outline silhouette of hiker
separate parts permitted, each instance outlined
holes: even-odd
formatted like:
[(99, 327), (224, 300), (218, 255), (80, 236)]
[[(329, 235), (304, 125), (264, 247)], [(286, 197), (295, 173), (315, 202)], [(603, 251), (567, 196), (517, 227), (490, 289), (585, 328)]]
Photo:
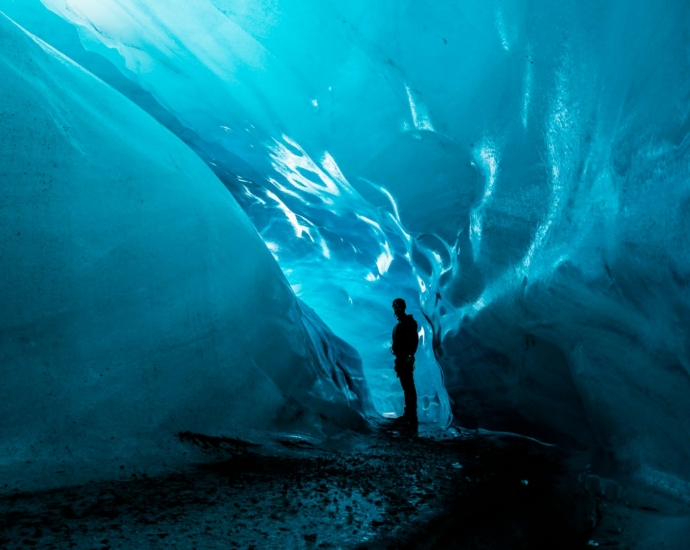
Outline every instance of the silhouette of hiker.
[(395, 371), (400, 381), (404, 393), (405, 405), (404, 415), (395, 420), (417, 424), (417, 395), (413, 377), (415, 354), (418, 347), (418, 326), (412, 315), (405, 314), (406, 304), (402, 298), (396, 298), (392, 304), (393, 310), (398, 322), (393, 329), (391, 351), (395, 358)]

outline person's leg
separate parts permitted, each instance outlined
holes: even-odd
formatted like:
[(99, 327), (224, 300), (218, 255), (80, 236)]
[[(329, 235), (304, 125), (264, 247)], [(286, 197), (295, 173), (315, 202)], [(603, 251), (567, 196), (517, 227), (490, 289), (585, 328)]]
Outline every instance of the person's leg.
[(405, 409), (404, 416), (414, 419), (417, 419), (417, 395), (413, 377), (413, 368), (405, 366), (405, 368), (401, 369), (400, 376), (401, 385), (404, 393), (405, 405)]

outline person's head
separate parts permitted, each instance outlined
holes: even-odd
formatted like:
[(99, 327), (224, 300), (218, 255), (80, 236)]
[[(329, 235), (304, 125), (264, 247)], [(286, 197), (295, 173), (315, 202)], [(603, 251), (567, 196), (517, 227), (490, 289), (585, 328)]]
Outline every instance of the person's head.
[(392, 305), (395, 316), (400, 319), (405, 314), (406, 306), (405, 300), (401, 298), (397, 298), (393, 301)]

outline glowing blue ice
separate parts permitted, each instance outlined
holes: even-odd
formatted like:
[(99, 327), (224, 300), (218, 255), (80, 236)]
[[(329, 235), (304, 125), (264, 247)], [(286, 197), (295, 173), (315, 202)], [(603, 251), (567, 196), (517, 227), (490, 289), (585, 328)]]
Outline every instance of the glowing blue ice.
[(595, 465), (615, 459), (653, 484), (651, 472), (669, 472), (673, 479), (690, 479), (690, 442), (681, 436), (690, 417), (690, 254), (689, 165), (690, 75), (687, 3), (678, 0), (596, 3), (535, 1), (395, 2), (375, 7), (367, 0), (330, 1), (128, 0), (44, 0), (45, 5), (78, 27), (84, 47), (116, 65), (134, 84), (124, 85), (90, 58), (83, 60), (185, 139), (230, 189), (276, 257), (294, 290), (336, 333), (359, 350), (378, 411), (400, 410), (402, 403), (386, 346), (391, 324), (390, 300), (400, 294), (428, 318), (417, 374), (426, 418), (444, 420), (450, 410), (436, 362), (441, 365), (456, 420), (485, 428), (510, 429), (594, 450)]
[(258, 433), (289, 432), (317, 439), (365, 424), (361, 416), (374, 413), (357, 352), (334, 335), (313, 312), (295, 298), (279, 268), (239, 205), (203, 162), (178, 139), (118, 93), (0, 14), (0, 66), (3, 73), (0, 154), (0, 250), (2, 313), (0, 320), (0, 476), (4, 490), (68, 483), (164, 467), (190, 460), (174, 435), (186, 431), (245, 437)]

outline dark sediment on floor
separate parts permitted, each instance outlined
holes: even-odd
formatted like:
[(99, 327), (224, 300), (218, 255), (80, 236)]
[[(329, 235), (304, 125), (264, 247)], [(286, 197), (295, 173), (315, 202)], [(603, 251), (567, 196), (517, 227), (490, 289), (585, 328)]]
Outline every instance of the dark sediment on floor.
[(107, 482), (46, 492), (16, 494), (0, 498), (0, 546), (6, 548), (310, 548), (465, 548), (469, 549), (586, 548), (597, 518), (597, 502), (563, 466), (559, 451), (524, 438), (491, 436), (462, 436), (454, 432), (428, 431), (419, 436), (388, 423), (356, 451), (340, 452), (318, 449), (294, 449), (285, 441), (287, 455), (272, 453), (241, 442), (183, 433), (188, 443), (205, 446), (217, 460), (161, 477), (133, 476), (130, 481)]

